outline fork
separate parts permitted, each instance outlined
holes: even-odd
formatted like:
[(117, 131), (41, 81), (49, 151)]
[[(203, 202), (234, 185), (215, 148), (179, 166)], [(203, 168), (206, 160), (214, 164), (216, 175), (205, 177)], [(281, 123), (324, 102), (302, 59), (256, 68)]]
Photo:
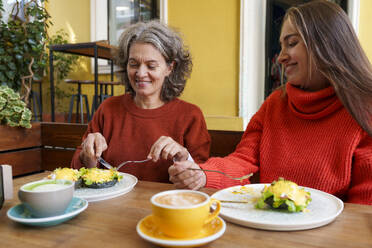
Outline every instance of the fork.
[(116, 167), (116, 170), (118, 170), (123, 166), (126, 164), (131, 163), (143, 163), (151, 160), (151, 158), (148, 158), (144, 160), (131, 161), (127, 161), (123, 162)]
[(99, 163), (100, 163), (105, 167), (108, 169), (114, 169), (114, 167), (112, 166), (101, 157), (97, 157), (99, 158), (97, 159)]
[(98, 163), (99, 162), (104, 166), (109, 169), (113, 169), (118, 171), (120, 168), (126, 164), (131, 163), (141, 163), (146, 162), (151, 160), (151, 158), (148, 158), (144, 160), (132, 161), (126, 161), (120, 164), (116, 167), (114, 167), (107, 162), (101, 157), (99, 157), (98, 159)]
[(189, 170), (197, 170), (201, 171), (214, 172), (219, 173), (228, 177), (234, 180), (239, 180), (241, 182), (246, 179), (250, 178), (253, 174), (253, 173), (248, 174), (241, 177), (233, 177), (221, 171), (213, 170), (204, 169), (194, 168), (186, 168)]

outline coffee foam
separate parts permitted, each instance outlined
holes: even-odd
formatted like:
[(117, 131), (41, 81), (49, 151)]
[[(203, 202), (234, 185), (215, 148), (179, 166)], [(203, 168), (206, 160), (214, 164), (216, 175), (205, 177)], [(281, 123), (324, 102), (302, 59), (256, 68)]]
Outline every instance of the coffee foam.
[(196, 205), (203, 202), (205, 199), (205, 197), (201, 195), (193, 193), (177, 193), (175, 194), (169, 194), (160, 196), (155, 199), (155, 201), (159, 203), (164, 205), (175, 206), (191, 206)]

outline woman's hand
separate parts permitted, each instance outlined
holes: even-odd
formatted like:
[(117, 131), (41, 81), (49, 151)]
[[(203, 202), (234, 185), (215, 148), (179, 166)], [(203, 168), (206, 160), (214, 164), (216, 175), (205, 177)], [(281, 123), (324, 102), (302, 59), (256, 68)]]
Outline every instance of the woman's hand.
[(79, 156), (81, 161), (84, 165), (85, 167), (89, 168), (96, 167), (97, 163), (97, 158), (101, 156), (103, 151), (107, 150), (107, 144), (105, 139), (101, 133), (95, 132), (97, 133), (90, 133), (81, 145), (82, 149)]
[(187, 189), (198, 190), (206, 185), (206, 176), (204, 172), (202, 171), (192, 170), (188, 170), (188, 168), (196, 168), (200, 169), (200, 168), (196, 163), (189, 161), (176, 161), (173, 165), (169, 167), (168, 171), (170, 176), (169, 180), (174, 183), (175, 187), (178, 188)]
[(152, 159), (155, 162), (159, 160), (159, 158), (162, 158), (166, 160), (171, 159), (179, 161), (184, 161), (188, 159), (189, 154), (186, 148), (179, 144), (170, 137), (166, 136), (161, 136), (152, 146), (149, 153), (147, 157)]

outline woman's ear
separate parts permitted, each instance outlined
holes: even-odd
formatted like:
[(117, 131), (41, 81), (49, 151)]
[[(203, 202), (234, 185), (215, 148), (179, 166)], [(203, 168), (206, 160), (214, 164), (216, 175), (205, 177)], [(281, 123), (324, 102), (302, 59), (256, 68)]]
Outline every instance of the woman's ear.
[(165, 76), (169, 76), (173, 70), (175, 65), (175, 61), (173, 61), (167, 65), (168, 71), (167, 70), (167, 75)]

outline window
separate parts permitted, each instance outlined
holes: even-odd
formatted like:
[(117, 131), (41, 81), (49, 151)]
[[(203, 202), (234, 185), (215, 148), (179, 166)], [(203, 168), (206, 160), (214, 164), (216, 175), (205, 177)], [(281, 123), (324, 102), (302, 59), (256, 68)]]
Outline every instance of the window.
[(125, 29), (128, 26), (139, 21), (146, 21), (154, 19), (159, 19), (160, 0), (108, 0), (108, 24), (109, 34), (108, 39), (110, 44), (117, 45), (118, 40), (121, 34)]
[[(162, 22), (167, 23), (167, 0), (91, 0), (91, 41), (108, 40), (111, 44), (116, 45), (121, 33), (124, 31), (125, 27), (139, 21), (145, 21), (153, 19), (160, 19)], [(106, 60), (99, 60), (98, 62), (99, 66), (98, 71), (100, 73), (110, 73), (110, 67)], [(91, 66), (94, 66), (93, 62)]]

